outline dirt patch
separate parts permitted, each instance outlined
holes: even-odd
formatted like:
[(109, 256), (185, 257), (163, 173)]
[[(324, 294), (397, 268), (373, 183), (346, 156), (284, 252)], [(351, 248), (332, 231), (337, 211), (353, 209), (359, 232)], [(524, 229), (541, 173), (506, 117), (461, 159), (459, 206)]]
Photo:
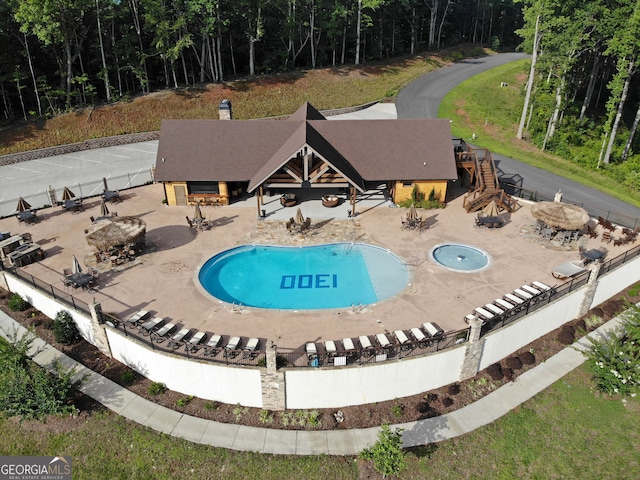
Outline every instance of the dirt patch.
[[(251, 426), (293, 430), (336, 430), (374, 427), (385, 423), (396, 424), (434, 417), (451, 412), (470, 404), (554, 355), (567, 346), (558, 340), (561, 329), (556, 330), (540, 338), (499, 362), (499, 367), (494, 365), (470, 379), (416, 395), (379, 403), (333, 409), (321, 409), (313, 411), (294, 411), (276, 412), (244, 407), (190, 397), (168, 390), (155, 396), (149, 392), (153, 382), (134, 372), (128, 367), (104, 355), (95, 346), (83, 341), (71, 346), (57, 344), (51, 328), (52, 321), (36, 309), (30, 308), (22, 312), (11, 312), (8, 307), (9, 293), (0, 288), (0, 308), (27, 328), (32, 328), (39, 337), (92, 370), (127, 388), (138, 395), (161, 405), (193, 416), (225, 423), (234, 423)], [(581, 317), (565, 324), (572, 327), (577, 337), (589, 331), (623, 311), (628, 302), (640, 302), (640, 295), (631, 296), (629, 288)], [(28, 427), (38, 431), (67, 431), (80, 428), (88, 415), (103, 408), (100, 404), (77, 392), (75, 402), (81, 413), (71, 418), (59, 419), (49, 418), (44, 422), (28, 422)], [(379, 478), (372, 469), (362, 465), (360, 478)]]

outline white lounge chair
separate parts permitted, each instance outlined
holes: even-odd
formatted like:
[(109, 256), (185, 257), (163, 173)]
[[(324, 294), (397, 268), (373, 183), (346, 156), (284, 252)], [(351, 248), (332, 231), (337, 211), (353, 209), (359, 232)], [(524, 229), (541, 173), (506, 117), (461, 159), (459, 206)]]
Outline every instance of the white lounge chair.
[(164, 336), (172, 332), (176, 327), (173, 323), (167, 323), (163, 325), (163, 326), (153, 333), (158, 336), (157, 343), (161, 343), (165, 339)]
[(518, 296), (525, 300), (529, 300), (533, 298), (533, 295), (525, 291), (520, 288), (518, 288), (514, 290), (513, 293)]
[(535, 296), (539, 295), (541, 292), (541, 291), (529, 285), (524, 285), (520, 288), (523, 290)]
[(183, 328), (175, 334), (171, 339), (168, 345), (168, 346), (173, 348), (176, 349), (180, 346), (182, 341), (187, 334), (189, 333), (190, 329), (188, 328)]
[(148, 335), (157, 327), (164, 322), (164, 318), (160, 317), (154, 317), (154, 318), (144, 323), (141, 327), (142, 331), (143, 331), (144, 335)]
[(409, 343), (409, 339), (403, 330), (396, 330), (393, 332), (396, 339), (397, 339), (399, 344), (401, 345)]
[(127, 321), (129, 323), (136, 324), (139, 322), (148, 318), (150, 314), (150, 312), (144, 310), (140, 310), (128, 318)]
[(545, 284), (538, 281), (533, 281), (532, 284), (535, 287), (543, 291), (547, 291), (551, 290), (551, 287)]
[(219, 352), (218, 346), (220, 345), (222, 339), (221, 335), (212, 335), (212, 336), (207, 343), (204, 355), (213, 356), (217, 355)]
[(204, 338), (205, 336), (205, 332), (200, 332), (200, 331), (196, 333), (188, 340), (190, 344), (194, 345), (198, 345)]
[(257, 338), (250, 338), (244, 348), (243, 358), (255, 358), (257, 355), (256, 351), (259, 345), (259, 339)]
[(225, 347), (226, 350), (235, 350), (239, 347), (240, 341), (240, 337), (236, 336), (234, 336), (230, 338)]
[(326, 341), (325, 342), (325, 349), (328, 355), (331, 356), (336, 354), (337, 353), (337, 349), (334, 341), (330, 340)]
[(419, 328), (415, 328), (415, 327), (410, 329), (410, 331), (415, 340), (419, 342), (422, 342), (426, 340), (426, 336)]
[(432, 322), (427, 322), (422, 324), (423, 329), (432, 337), (434, 337), (441, 336), (444, 332), (438, 325)]
[(504, 313), (504, 310), (493, 304), (489, 303), (484, 306), (485, 309), (491, 312), (496, 315), (500, 315)]
[(345, 352), (350, 352), (355, 351), (355, 347), (353, 342), (352, 339), (347, 337), (342, 339), (342, 342)]
[(516, 305), (520, 305), (524, 303), (524, 300), (521, 298), (517, 296), (510, 293), (509, 293), (504, 296), (506, 300), (515, 304)]
[(489, 311), (482, 307), (478, 307), (474, 309), (474, 313), (481, 319), (487, 321), (485, 320), (490, 320), (494, 318), (495, 315)]
[(515, 306), (515, 305), (503, 299), (499, 298), (495, 300), (495, 303), (506, 311), (510, 310), (516, 307)]
[(391, 343), (385, 334), (381, 333), (377, 333), (379, 334), (376, 334), (376, 338), (381, 347), (387, 347), (391, 346)]

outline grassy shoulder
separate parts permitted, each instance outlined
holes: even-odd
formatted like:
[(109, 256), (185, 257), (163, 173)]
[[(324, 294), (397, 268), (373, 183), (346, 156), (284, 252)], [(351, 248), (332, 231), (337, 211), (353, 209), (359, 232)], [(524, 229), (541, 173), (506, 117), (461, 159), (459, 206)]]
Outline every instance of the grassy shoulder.
[[(640, 207), (640, 192), (630, 190), (604, 174), (591, 170), (559, 157), (542, 152), (531, 144), (515, 139), (522, 110), (522, 92), (526, 83), (530, 61), (522, 60), (498, 67), (476, 76), (453, 89), (442, 101), (439, 112), (439, 117), (451, 119), (452, 132), (454, 136), (470, 140), (474, 133), (477, 138), (472, 142), (495, 153), (518, 159), (523, 162), (578, 182), (591, 188), (597, 189), (623, 201)], [(508, 86), (501, 86), (504, 81)]]
[[(490, 425), (458, 438), (411, 450), (407, 456), (407, 469), (402, 472), (401, 478), (537, 478), (632, 479), (640, 467), (640, 398), (629, 398), (626, 402), (597, 394), (585, 369), (579, 368), (540, 394)], [(109, 412), (98, 412), (86, 417), (71, 419), (53, 419), (45, 424), (0, 418), (0, 426), (4, 433), (0, 441), (0, 450), (6, 455), (40, 455), (44, 453), (69, 455), (73, 458), (74, 478), (122, 478), (169, 479), (181, 477), (243, 479), (247, 478), (278, 479), (283, 478), (334, 479), (357, 479), (358, 471), (354, 457), (307, 456), (280, 456), (234, 451), (200, 445), (152, 431)]]

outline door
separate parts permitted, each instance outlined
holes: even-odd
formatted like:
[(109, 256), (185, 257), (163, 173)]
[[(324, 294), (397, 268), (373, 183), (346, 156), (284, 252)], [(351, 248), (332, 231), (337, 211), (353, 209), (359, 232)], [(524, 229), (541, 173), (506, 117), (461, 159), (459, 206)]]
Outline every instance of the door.
[(174, 190), (176, 201), (176, 205), (181, 206), (186, 206), (187, 204), (187, 198), (186, 189), (184, 185), (174, 185)]

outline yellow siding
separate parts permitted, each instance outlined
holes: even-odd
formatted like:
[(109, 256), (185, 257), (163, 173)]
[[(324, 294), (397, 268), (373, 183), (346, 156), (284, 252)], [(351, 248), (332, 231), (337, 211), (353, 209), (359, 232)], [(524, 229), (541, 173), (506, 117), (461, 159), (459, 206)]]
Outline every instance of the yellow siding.
[(174, 186), (178, 185), (179, 186), (184, 186), (186, 192), (187, 186), (186, 182), (164, 182), (165, 193), (167, 200), (167, 204), (176, 207), (177, 203)]
[(435, 194), (435, 198), (441, 202), (445, 202), (447, 187), (447, 180), (419, 180), (413, 182), (409, 185), (405, 186), (402, 181), (396, 181), (394, 187), (393, 199), (394, 203), (398, 203), (410, 199), (414, 186), (417, 185), (420, 191), (425, 195), (425, 199), (427, 200), (433, 188)]

